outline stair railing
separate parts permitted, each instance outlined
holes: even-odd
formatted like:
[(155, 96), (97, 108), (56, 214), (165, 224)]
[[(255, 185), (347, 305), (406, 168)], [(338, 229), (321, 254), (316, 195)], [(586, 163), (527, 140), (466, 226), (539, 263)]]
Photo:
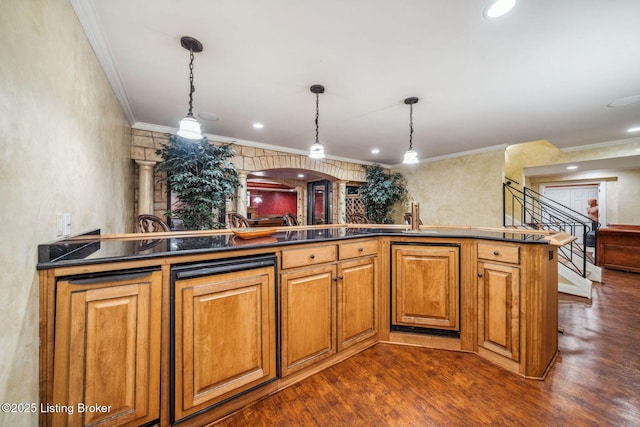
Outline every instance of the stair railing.
[[(503, 223), (504, 227), (543, 229), (568, 233), (579, 238), (569, 244), (558, 248), (558, 256), (563, 260), (565, 265), (583, 277), (587, 276), (587, 261), (588, 263), (587, 246), (590, 231), (598, 227), (598, 223), (592, 221), (589, 217), (526, 187), (522, 190), (512, 186), (513, 180), (507, 180), (503, 185), (503, 206), (504, 218)], [(594, 235), (594, 246), (596, 232)]]

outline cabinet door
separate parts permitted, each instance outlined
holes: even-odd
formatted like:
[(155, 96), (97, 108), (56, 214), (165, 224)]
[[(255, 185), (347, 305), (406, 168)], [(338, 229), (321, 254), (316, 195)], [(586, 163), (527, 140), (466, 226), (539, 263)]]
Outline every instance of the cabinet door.
[(392, 318), (392, 324), (444, 330), (459, 331), (459, 284), (458, 247), (406, 245), (397, 245), (393, 247)]
[[(61, 404), (74, 410), (53, 412), (53, 425), (106, 426), (138, 425), (157, 419), (159, 415), (161, 272), (154, 272), (133, 274), (110, 278), (68, 280), (57, 283), (56, 330), (53, 399), (52, 404)], [(81, 405), (99, 405), (91, 409)]]
[(481, 262), (478, 267), (478, 346), (513, 360), (519, 361), (520, 338), (519, 305), (520, 298), (519, 293), (519, 268), (500, 264)]
[(335, 332), (336, 326), (335, 303), (335, 265), (328, 265), (319, 267), (282, 273), (281, 312), (282, 329), (281, 372), (285, 375), (310, 365), (331, 355), (336, 352), (336, 339)]
[(338, 296), (337, 319), (338, 329), (337, 334), (339, 351), (376, 334), (376, 311), (377, 257), (372, 257), (339, 263), (337, 287)]
[(178, 420), (188, 415), (215, 404), (242, 391), (276, 377), (275, 286), (273, 267), (266, 267), (242, 271), (179, 280), (175, 281), (175, 382), (174, 393), (175, 411), (174, 418)]

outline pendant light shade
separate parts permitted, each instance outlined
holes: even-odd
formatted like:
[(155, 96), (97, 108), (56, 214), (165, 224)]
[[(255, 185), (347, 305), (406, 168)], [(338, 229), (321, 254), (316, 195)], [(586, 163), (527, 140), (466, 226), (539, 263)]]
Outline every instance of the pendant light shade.
[(188, 139), (199, 140), (203, 138), (201, 131), (201, 127), (198, 121), (193, 117), (193, 94), (195, 90), (193, 82), (193, 70), (194, 52), (201, 52), (203, 48), (202, 44), (197, 40), (191, 37), (186, 36), (181, 38), (181, 46), (190, 51), (190, 61), (189, 68), (190, 72), (189, 77), (190, 82), (189, 101), (189, 109), (187, 115), (181, 120), (177, 134), (180, 137)]
[(319, 94), (324, 93), (325, 89), (323, 85), (314, 85), (310, 87), (310, 91), (316, 95), (316, 111), (315, 122), (316, 132), (315, 141), (310, 150), (309, 157), (313, 159), (321, 159), (325, 158), (324, 147), (319, 141), (318, 131), (319, 127), (318, 123), (319, 115)]
[(320, 159), (325, 158), (324, 147), (318, 142), (320, 141), (316, 141), (311, 147), (309, 157), (313, 159)]
[(416, 97), (405, 98), (404, 103), (410, 105), (410, 128), (409, 143), (409, 147), (408, 151), (404, 154), (403, 164), (413, 164), (418, 163), (418, 154), (413, 148), (412, 142), (413, 130), (413, 114), (412, 116), (413, 108), (413, 104), (417, 103), (420, 100)]
[(418, 163), (418, 155), (416, 151), (412, 149), (410, 149), (405, 153), (403, 161), (404, 164), (413, 164)]
[(177, 133), (180, 137), (188, 139), (192, 139), (197, 140), (202, 139), (201, 127), (199, 123), (192, 115), (188, 114), (180, 122), (179, 129)]

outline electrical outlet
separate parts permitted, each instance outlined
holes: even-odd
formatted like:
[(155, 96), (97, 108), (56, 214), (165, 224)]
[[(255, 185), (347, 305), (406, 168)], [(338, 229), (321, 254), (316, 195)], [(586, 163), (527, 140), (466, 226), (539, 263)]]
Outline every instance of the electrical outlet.
[(64, 218), (62, 213), (58, 213), (56, 216), (56, 237), (62, 237), (64, 233)]
[(71, 232), (71, 218), (70, 213), (64, 213), (63, 216), (63, 221), (64, 227), (63, 236), (66, 237), (70, 236)]

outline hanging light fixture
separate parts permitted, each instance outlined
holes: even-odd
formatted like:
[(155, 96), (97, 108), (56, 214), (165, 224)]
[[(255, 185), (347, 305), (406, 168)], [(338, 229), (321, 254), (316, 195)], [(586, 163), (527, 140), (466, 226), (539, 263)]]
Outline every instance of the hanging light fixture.
[(188, 139), (199, 140), (203, 138), (200, 125), (193, 115), (193, 93), (195, 90), (193, 82), (193, 70), (194, 52), (198, 53), (203, 50), (202, 44), (194, 38), (186, 36), (181, 38), (181, 46), (190, 51), (189, 78), (190, 82), (189, 103), (189, 109), (187, 115), (181, 120), (177, 134), (179, 136)]
[(314, 143), (310, 149), (309, 157), (313, 159), (323, 159), (325, 156), (324, 152), (324, 148), (319, 141), (318, 134), (319, 103), (319, 94), (324, 93), (325, 89), (323, 85), (312, 85), (309, 90), (316, 95), (316, 113), (315, 120), (316, 134)]
[(419, 101), (419, 98), (415, 97), (405, 98), (404, 103), (410, 105), (410, 126), (409, 147), (408, 151), (405, 153), (403, 161), (404, 164), (413, 164), (418, 163), (418, 156), (417, 152), (413, 148), (412, 142), (413, 130), (413, 105)]

